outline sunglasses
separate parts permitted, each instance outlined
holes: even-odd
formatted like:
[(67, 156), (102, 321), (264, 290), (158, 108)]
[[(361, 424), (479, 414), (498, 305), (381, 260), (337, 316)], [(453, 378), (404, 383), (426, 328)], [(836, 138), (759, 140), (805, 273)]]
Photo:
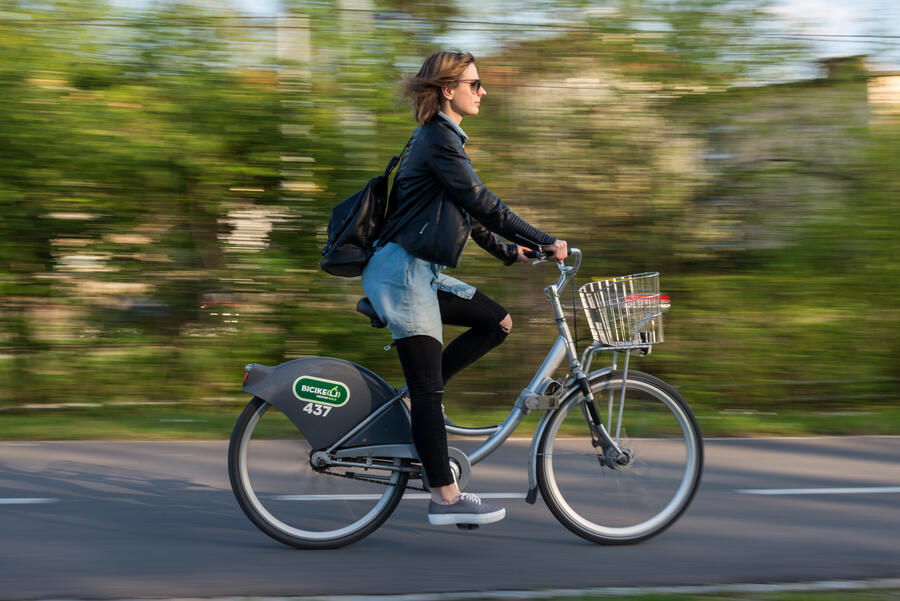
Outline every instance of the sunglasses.
[(473, 93), (478, 93), (482, 86), (482, 78), (472, 79), (455, 80), (456, 83), (469, 83), (471, 89)]

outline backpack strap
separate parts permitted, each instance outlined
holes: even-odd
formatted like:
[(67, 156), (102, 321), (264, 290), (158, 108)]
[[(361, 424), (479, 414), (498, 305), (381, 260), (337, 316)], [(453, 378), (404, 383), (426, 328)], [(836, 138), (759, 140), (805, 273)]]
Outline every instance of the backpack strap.
[(404, 155), (410, 144), (411, 144), (412, 138), (410, 138), (406, 145), (401, 152), (399, 156), (393, 156), (389, 162), (384, 172), (383, 177), (389, 177), (394, 168), (401, 162)]
[[(386, 242), (390, 241), (390, 237), (405, 226), (419, 211), (411, 211), (404, 219), (396, 223), (389, 229), (382, 230), (374, 245), (376, 249), (381, 248)], [(412, 141), (412, 136), (404, 148), (399, 157), (395, 156), (391, 159), (385, 172), (385, 176), (389, 176), (391, 172), (401, 161)], [(391, 200), (394, 189), (391, 184), (388, 194), (388, 200), (386, 203), (384, 219), (386, 221), (391, 208)]]
[(394, 155), (389, 162), (384, 172), (382, 177), (388, 178), (391, 173), (396, 166), (400, 161), (401, 157)]
[(388, 190), (383, 219), (387, 219), (389, 213), (391, 208), (391, 200), (393, 189), (393, 181), (390, 180), (390, 176), (393, 169), (401, 163), (406, 152), (412, 141), (412, 137), (411, 137), (401, 152), (399, 156), (393, 156), (388, 165), (384, 173), (384, 177), (387, 178), (387, 186)]

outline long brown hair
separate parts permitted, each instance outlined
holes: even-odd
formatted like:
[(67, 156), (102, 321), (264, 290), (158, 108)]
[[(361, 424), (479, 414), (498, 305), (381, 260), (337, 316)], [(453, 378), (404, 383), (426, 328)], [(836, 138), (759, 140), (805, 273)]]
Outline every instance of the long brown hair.
[(402, 83), (403, 89), (403, 95), (412, 99), (414, 107), (416, 120), (420, 124), (424, 124), (431, 120), (441, 109), (443, 104), (442, 88), (452, 88), (458, 85), (456, 82), (468, 66), (476, 61), (474, 56), (467, 52), (458, 52), (440, 51), (429, 54), (416, 76), (404, 79)]

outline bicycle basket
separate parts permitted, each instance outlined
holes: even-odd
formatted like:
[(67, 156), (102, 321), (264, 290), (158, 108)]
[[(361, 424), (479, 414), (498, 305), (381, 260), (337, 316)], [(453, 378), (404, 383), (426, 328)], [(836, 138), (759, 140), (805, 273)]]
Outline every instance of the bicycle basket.
[(659, 288), (659, 273), (654, 272), (623, 276), (611, 279), (587, 283), (579, 289), (580, 298), (587, 317), (594, 341), (605, 346), (624, 349), (642, 347), (663, 342), (662, 311)]

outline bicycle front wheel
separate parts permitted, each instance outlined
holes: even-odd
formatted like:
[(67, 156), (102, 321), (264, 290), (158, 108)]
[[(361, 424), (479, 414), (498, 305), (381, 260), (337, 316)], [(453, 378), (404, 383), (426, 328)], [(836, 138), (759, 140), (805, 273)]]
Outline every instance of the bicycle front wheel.
[[(229, 475), (233, 491), (240, 506), (253, 523), (266, 534), (285, 544), (304, 549), (335, 548), (351, 544), (370, 534), (387, 519), (401, 501), (408, 479), (408, 473), (375, 468), (329, 468), (328, 472), (314, 469), (310, 462), (312, 448), (293, 424), (283, 413), (262, 399), (254, 398), (243, 411), (234, 429), (229, 448)], [(408, 460), (394, 459), (392, 467), (405, 467)]]
[(583, 538), (602, 544), (628, 544), (642, 541), (658, 534), (673, 524), (687, 508), (699, 485), (703, 462), (703, 445), (696, 420), (686, 402), (676, 391), (659, 379), (641, 372), (629, 371), (625, 395), (622, 403), (622, 371), (613, 371), (590, 383), (597, 408), (610, 435), (627, 457), (624, 462), (592, 443), (585, 397), (579, 392), (573, 394), (550, 418), (538, 448), (537, 474), (540, 491), (552, 513), (562, 524)]

